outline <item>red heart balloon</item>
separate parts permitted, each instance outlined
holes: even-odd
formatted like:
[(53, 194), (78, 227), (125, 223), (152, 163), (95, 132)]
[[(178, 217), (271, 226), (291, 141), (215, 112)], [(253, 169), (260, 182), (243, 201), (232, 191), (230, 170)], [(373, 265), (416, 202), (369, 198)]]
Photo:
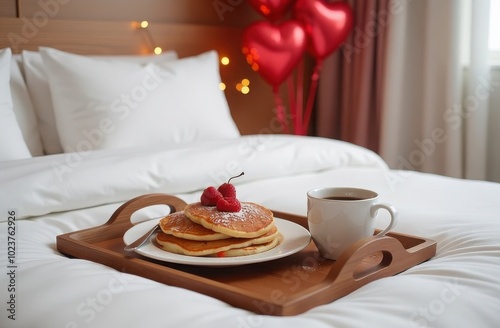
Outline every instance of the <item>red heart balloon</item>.
[(295, 21), (288, 21), (276, 26), (266, 21), (260, 21), (250, 25), (244, 30), (243, 37), (243, 46), (242, 50), (253, 70), (258, 72), (263, 78), (273, 86), (277, 86), (286, 79), (301, 59), (307, 47), (307, 39), (306, 34), (301, 24)]
[(286, 12), (292, 1), (290, 0), (247, 0), (254, 8), (258, 12), (263, 16), (273, 21), (282, 17), (285, 12)]
[(347, 37), (352, 27), (353, 21), (351, 6), (343, 1), (339, 1), (331, 3), (326, 3), (321, 0), (298, 0), (295, 4), (294, 11), (295, 18), (304, 24), (305, 29), (310, 41), (309, 48), (310, 53), (318, 60), (322, 60), (331, 53), (338, 48)]

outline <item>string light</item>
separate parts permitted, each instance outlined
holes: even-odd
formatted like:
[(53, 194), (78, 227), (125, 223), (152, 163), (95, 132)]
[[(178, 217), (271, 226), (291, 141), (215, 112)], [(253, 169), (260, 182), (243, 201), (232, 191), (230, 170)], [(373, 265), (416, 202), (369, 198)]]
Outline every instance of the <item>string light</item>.
[(153, 49), (153, 52), (158, 55), (162, 53), (162, 48), (158, 46), (156, 46), (156, 43), (153, 38), (148, 28), (149, 24), (149, 22), (145, 20), (138, 23), (136, 22), (135, 24), (136, 28), (140, 28), (145, 34), (150, 44)]
[[(250, 91), (250, 86), (249, 88), (250, 83), (249, 79), (245, 78), (236, 84), (235, 89), (242, 94), (248, 94)], [(229, 57), (225, 56), (220, 57), (220, 62), (222, 66), (228, 66), (231, 62)], [(225, 83), (222, 82), (219, 84), (219, 88), (224, 91), (227, 87)]]
[(242, 82), (237, 83), (236, 86), (236, 90), (242, 93), (243, 94), (248, 94), (250, 91), (250, 86), (249, 88), (250, 82), (248, 79), (245, 78), (240, 81)]

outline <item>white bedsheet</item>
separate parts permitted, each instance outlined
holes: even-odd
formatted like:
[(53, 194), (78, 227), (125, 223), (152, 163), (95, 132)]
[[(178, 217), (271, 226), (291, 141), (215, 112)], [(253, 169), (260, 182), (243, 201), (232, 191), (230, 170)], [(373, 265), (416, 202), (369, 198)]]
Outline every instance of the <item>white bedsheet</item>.
[[(496, 327), (500, 321), (500, 201), (500, 184), (460, 180), (413, 172), (389, 170), (378, 156), (360, 147), (328, 139), (288, 136), (248, 136), (241, 139), (184, 146), (169, 150), (153, 149), (135, 149), (78, 154), (62, 154), (10, 162), (0, 163), (0, 230), (1, 234), (0, 263), (7, 273), (0, 275), (1, 327), (312, 327)], [(144, 278), (119, 272), (97, 263), (64, 257), (56, 249), (56, 235), (103, 224), (124, 201), (142, 194), (160, 192), (176, 195), (189, 203), (198, 200), (202, 190), (209, 185), (217, 185), (243, 170), (244, 176), (234, 180), (240, 200), (257, 202), (275, 210), (305, 215), (307, 190), (321, 186), (350, 186), (368, 188), (378, 191), (382, 199), (396, 206), (400, 214), (395, 231), (428, 237), (438, 242), (437, 256), (396, 276), (375, 281), (340, 299), (296, 316), (284, 317), (263, 316), (230, 306), (219, 300), (191, 291), (158, 283)], [(16, 244), (14, 281), (8, 274), (8, 213), (10, 209), (16, 210), (15, 236)], [(10, 287), (15, 287), (15, 321), (9, 318)], [(383, 226), (387, 218), (381, 213), (378, 225)]]

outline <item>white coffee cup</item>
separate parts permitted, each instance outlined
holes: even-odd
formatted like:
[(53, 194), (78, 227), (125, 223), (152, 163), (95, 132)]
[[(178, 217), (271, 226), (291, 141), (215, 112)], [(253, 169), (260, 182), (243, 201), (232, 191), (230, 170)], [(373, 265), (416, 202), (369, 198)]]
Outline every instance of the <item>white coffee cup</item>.
[(383, 236), (395, 226), (397, 222), (397, 211), (392, 205), (385, 203), (378, 203), (378, 194), (373, 191), (364, 189), (344, 187), (319, 188), (308, 191), (307, 196), (307, 214), (309, 229), (313, 239), (322, 257), (335, 260), (350, 246), (361, 239), (374, 235), (377, 213), (379, 209), (384, 209), (388, 211), (390, 215), (390, 222), (388, 226), (377, 234), (377, 236)]

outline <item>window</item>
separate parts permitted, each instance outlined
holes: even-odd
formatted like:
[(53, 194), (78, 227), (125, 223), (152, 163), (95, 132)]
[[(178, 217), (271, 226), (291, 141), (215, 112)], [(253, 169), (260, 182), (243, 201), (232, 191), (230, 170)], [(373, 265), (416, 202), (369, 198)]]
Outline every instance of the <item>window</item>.
[(500, 64), (500, 21), (499, 17), (500, 11), (500, 0), (490, 0), (490, 16), (489, 45), (490, 55), (491, 61), (496, 64)]

